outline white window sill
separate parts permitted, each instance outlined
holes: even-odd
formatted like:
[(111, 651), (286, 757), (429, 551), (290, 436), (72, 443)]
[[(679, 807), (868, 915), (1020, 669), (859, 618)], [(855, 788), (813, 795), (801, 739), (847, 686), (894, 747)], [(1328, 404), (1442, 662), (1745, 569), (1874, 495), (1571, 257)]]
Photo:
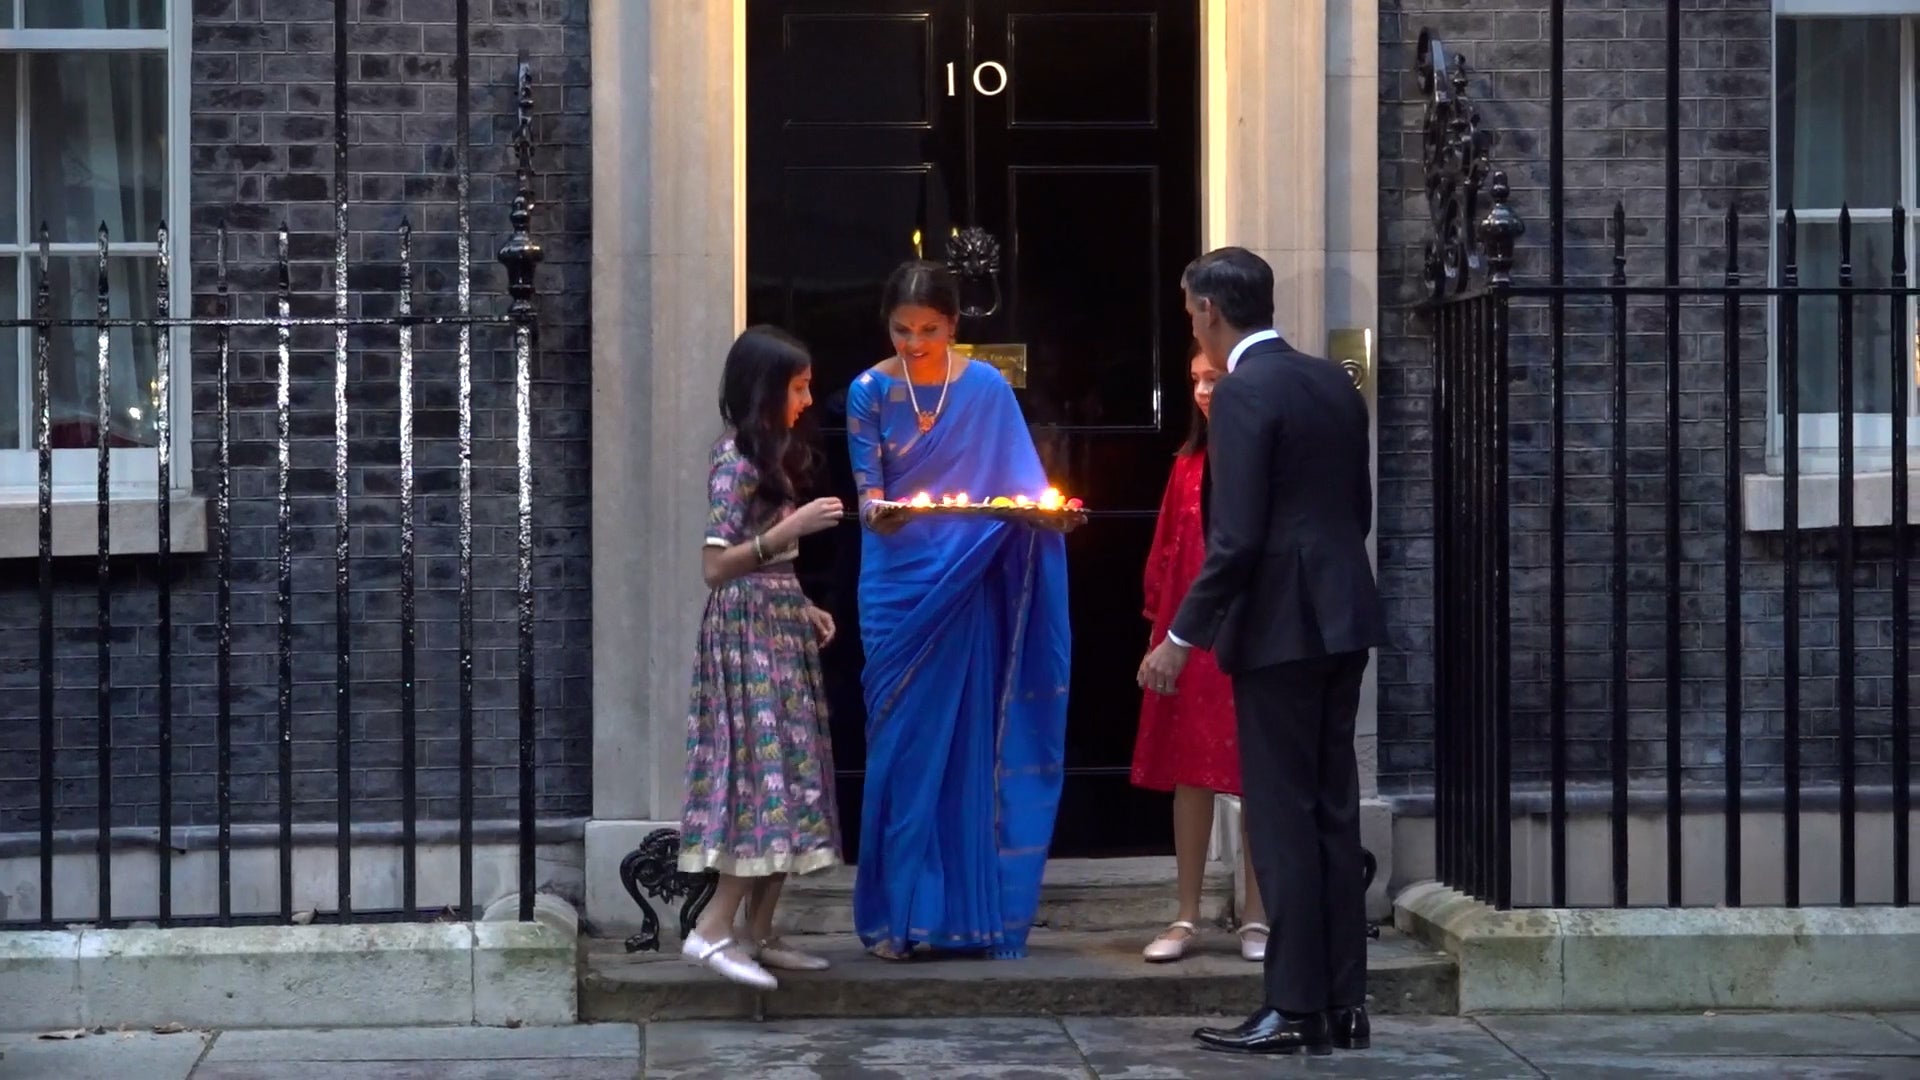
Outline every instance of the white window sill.
[[(1784, 476), (1774, 473), (1746, 474), (1743, 484), (1743, 528), (1750, 533), (1777, 533), (1784, 530), (1786, 484)], [(1831, 529), (1839, 525), (1840, 476), (1830, 473), (1802, 474), (1798, 479), (1798, 527), (1803, 530)], [(1853, 479), (1853, 524), (1857, 527), (1889, 527), (1892, 523), (1893, 476), (1890, 471), (1858, 472)], [(1908, 478), (1907, 518), (1910, 524), (1920, 523), (1920, 461), (1916, 462)]]
[[(109, 552), (118, 555), (150, 555), (158, 551), (158, 500), (118, 496), (109, 499)], [(96, 502), (91, 498), (56, 498), (52, 510), (53, 555), (57, 557), (96, 556), (98, 541)], [(38, 500), (0, 494), (0, 559), (38, 558), (39, 552)], [(208, 518), (205, 497), (178, 492), (171, 499), (171, 551), (180, 554), (196, 554), (208, 551)]]

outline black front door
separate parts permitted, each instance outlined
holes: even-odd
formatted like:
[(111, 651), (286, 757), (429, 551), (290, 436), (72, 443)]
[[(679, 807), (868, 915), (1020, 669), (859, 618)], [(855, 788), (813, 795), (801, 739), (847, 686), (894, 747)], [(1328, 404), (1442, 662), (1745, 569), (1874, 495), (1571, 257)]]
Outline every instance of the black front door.
[[(890, 350), (879, 309), (882, 281), (897, 263), (918, 253), (941, 260), (955, 231), (978, 226), (1001, 247), (999, 288), (969, 288), (968, 305), (997, 310), (961, 321), (961, 342), (1026, 346), (1026, 369), (1010, 372), (1054, 483), (1092, 507), (1092, 522), (1069, 539), (1074, 647), (1066, 788), (1053, 850), (1056, 856), (1161, 852), (1171, 844), (1166, 798), (1132, 789), (1127, 780), (1140, 699), (1132, 677), (1146, 641), (1140, 578), (1169, 461), (1187, 425), (1186, 329), (1177, 277), (1199, 248), (1199, 0), (748, 0), (747, 320), (785, 325), (811, 346), (832, 490), (853, 498), (843, 432), (845, 387)], [(844, 824), (855, 857), (864, 730), (855, 590), (859, 541), (852, 524), (811, 544), (802, 557), (809, 590), (830, 604), (843, 633), (826, 658)]]

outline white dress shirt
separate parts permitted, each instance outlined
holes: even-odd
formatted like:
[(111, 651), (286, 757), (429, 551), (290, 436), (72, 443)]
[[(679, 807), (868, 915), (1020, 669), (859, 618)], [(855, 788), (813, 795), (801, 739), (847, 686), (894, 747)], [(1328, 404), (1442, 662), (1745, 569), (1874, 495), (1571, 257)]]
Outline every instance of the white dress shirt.
[[(1269, 328), (1250, 334), (1241, 340), (1231, 351), (1227, 359), (1227, 370), (1229, 374), (1234, 371), (1244, 354), (1254, 345), (1279, 338), (1277, 330)], [(1169, 630), (1166, 640), (1181, 648), (1192, 648), (1190, 644)]]
[(1253, 346), (1268, 341), (1276, 340), (1280, 337), (1276, 329), (1269, 328), (1251, 334), (1242, 339), (1230, 352), (1226, 365), (1228, 373), (1232, 373), (1245, 353)]

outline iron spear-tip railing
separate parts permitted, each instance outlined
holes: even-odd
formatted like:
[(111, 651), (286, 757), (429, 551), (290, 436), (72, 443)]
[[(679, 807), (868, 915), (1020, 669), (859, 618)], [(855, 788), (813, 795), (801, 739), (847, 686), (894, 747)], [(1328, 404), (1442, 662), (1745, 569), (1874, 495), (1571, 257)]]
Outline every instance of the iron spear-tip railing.
[[(237, 314), (233, 241), (224, 223), (207, 223), (215, 280), (210, 312), (175, 314), (170, 294), (176, 232), (159, 225), (152, 316), (115, 314), (106, 225), (97, 234), (97, 287), (92, 318), (56, 317), (49, 232), (40, 227), (32, 318), (0, 320), (0, 328), (32, 331), (33, 444), (38, 466), (37, 836), (39, 910), (13, 914), (5, 926), (114, 925), (151, 920), (164, 925), (475, 917), (476, 834), (514, 845), (519, 918), (532, 919), (536, 889), (537, 725), (531, 385), (538, 342), (535, 274), (543, 253), (534, 237), (533, 70), (524, 53), (515, 68), (514, 183), (507, 238), (498, 251), (508, 302), (487, 311), (474, 298), (469, 3), (457, 2), (455, 93), (457, 236), (453, 313), (423, 312), (411, 221), (396, 228), (398, 290), (351, 289), (349, 181), (351, 174), (348, 3), (334, 6), (334, 185), (331, 313), (296, 315), (289, 228), (281, 223), (274, 240), (268, 315)], [(176, 857), (197, 844), (173, 819), (183, 755), (175, 742), (175, 585), (180, 557), (174, 550), (175, 359), (188, 334), (210, 344), (215, 371), (196, 380), (212, 397), (211, 535), (215, 579), (215, 762), (217, 881), (213, 905), (184, 909), (178, 900)], [(476, 706), (475, 357), (495, 330), (510, 336), (512, 360), (513, 570), (517, 816), (510, 829), (476, 819)], [(386, 823), (356, 815), (356, 782), (366, 769), (356, 696), (355, 534), (356, 476), (391, 473), (398, 538), (399, 703), (398, 896), (377, 910), (356, 899), (356, 835), (392, 837)], [(56, 631), (56, 583), (72, 573), (56, 563), (55, 456), (81, 445), (70, 430), (55, 431), (50, 373), (55, 332), (77, 330), (94, 336), (94, 607), (89, 642), (97, 672), (91, 723), (95, 816), (90, 828), (56, 828), (62, 760), (73, 757), (71, 718), (55, 710), (60, 661), (76, 634)], [(423, 484), (444, 484), (449, 471), (420, 469), (420, 335), (439, 327), (454, 335), (457, 429), (456, 514), (458, 641), (451, 658), (459, 781), (456, 821), (422, 822), (419, 788), (423, 663), (444, 656), (420, 648), (418, 562), (439, 552), (423, 547), (423, 524), (442, 537), (444, 520), (421, 521)], [(296, 511), (295, 487), (307, 488), (292, 449), (309, 430), (295, 404), (305, 386), (295, 375), (295, 334), (330, 329), (332, 631), (331, 827), (295, 823), (295, 798), (310, 799), (324, 772), (296, 760), (296, 694), (312, 685), (299, 675), (295, 556), (323, 549), (313, 521)], [(152, 334), (157, 529), (150, 585), (156, 598), (155, 694), (131, 716), (116, 688), (115, 591), (126, 588), (125, 556), (113, 550), (113, 459), (127, 448), (111, 416), (116, 334)], [(237, 703), (235, 583), (272, 580), (272, 708), (253, 717)], [(354, 460), (349, 447), (368, 445), (355, 403), (362, 386), (354, 362), (369, 352), (397, 359), (398, 431), (392, 459)], [(277, 822), (235, 823), (235, 729), (244, 720), (271, 721)], [(115, 822), (118, 752), (129, 730), (152, 733), (158, 784), (157, 831)], [(244, 557), (235, 539), (253, 495), (235, 488), (243, 462), (272, 466), (272, 557)], [(263, 444), (236, 426), (237, 363), (252, 356), (273, 369), (271, 440)], [(278, 902), (244, 907), (236, 902), (235, 848), (266, 846), (277, 853), (276, 880), (245, 882)], [(296, 891), (296, 845), (311, 840), (335, 844), (332, 898)], [(115, 858), (150, 847), (158, 858), (157, 888), (151, 897), (115, 896)], [(421, 847), (430, 841), (457, 846), (457, 888), (429, 882), (444, 899), (423, 905)], [(92, 847), (95, 902), (61, 892), (58, 856)]]
[[(1636, 276), (1627, 237), (1639, 226), (1614, 202), (1600, 263), (1569, 267), (1566, 204), (1564, 3), (1552, 4), (1548, 156), (1537, 219), (1548, 249), (1538, 262), (1517, 246), (1529, 233), (1476, 101), (1469, 65), (1429, 32), (1419, 38), (1416, 66), (1425, 100), (1426, 193), (1431, 220), (1423, 272), (1432, 364), (1434, 806), (1439, 877), (1498, 906), (1781, 903), (1800, 906), (1812, 890), (1841, 904), (1911, 902), (1913, 769), (1910, 463), (1907, 423), (1920, 356), (1907, 210), (1897, 205), (1867, 224), (1845, 206), (1837, 214), (1838, 267), (1822, 280), (1805, 280), (1799, 215), (1787, 205), (1759, 228), (1730, 201), (1716, 268), (1690, 281), (1681, 272), (1680, 4), (1668, 4), (1661, 266), (1652, 281)], [(1815, 472), (1802, 445), (1802, 369), (1811, 348), (1837, 356), (1837, 440), (1831, 467)], [(1861, 378), (1888, 380), (1889, 443), (1873, 449), (1858, 441)], [(1773, 237), (1773, 281), (1742, 271), (1742, 233)], [(1886, 812), (1891, 841), (1886, 862), (1863, 860), (1862, 814)], [(1777, 483), (1779, 522), (1759, 526), (1747, 494), (1754, 478)], [(1817, 857), (1838, 879), (1814, 878), (1808, 822), (1814, 813), (1834, 824)], [(1893, 242), (1874, 284), (1854, 255), (1866, 237)], [(1890, 349), (1867, 356), (1857, 322), (1869, 313), (1887, 327)], [(1777, 830), (1781, 856), (1774, 870), (1747, 848), (1756, 830)], [(1801, 313), (1814, 303), (1832, 309), (1832, 336), (1810, 334)], [(1768, 347), (1777, 362), (1771, 393), (1753, 383)], [(1690, 815), (1720, 833), (1704, 843), (1683, 827)], [(1832, 504), (1810, 505), (1802, 489), (1830, 484)], [(1878, 507), (1859, 500), (1874, 483), (1891, 493)], [(1515, 836), (1528, 836), (1524, 881)]]

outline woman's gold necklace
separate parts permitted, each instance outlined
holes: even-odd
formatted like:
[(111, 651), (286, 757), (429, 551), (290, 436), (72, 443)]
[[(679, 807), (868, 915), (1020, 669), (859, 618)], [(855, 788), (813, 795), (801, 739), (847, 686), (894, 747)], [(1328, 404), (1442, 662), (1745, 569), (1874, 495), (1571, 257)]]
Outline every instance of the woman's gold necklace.
[(951, 351), (946, 352), (946, 364), (940, 396), (932, 412), (920, 410), (911, 371), (903, 358), (902, 365), (911, 406), (916, 414), (919, 431), (923, 434), (929, 433), (943, 410), (951, 380)]

